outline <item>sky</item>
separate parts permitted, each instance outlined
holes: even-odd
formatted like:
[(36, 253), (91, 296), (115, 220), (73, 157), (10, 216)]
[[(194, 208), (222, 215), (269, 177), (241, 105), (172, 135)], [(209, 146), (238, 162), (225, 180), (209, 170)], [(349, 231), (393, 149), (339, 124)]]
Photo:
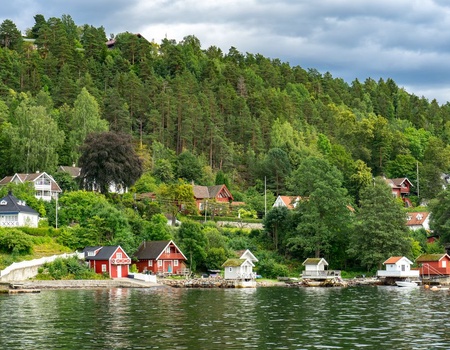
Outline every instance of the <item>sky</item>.
[(257, 54), (307, 69), (316, 69), (322, 74), (328, 72), (335, 78), (342, 78), (349, 84), (357, 78), (362, 83), (369, 77), (375, 80), (391, 78), (409, 93), (445, 104), (450, 98), (450, 1), (445, 0), (224, 0), (10, 0), (5, 0), (0, 9), (0, 22), (11, 19), (23, 33), (34, 25), (34, 15), (41, 14), (47, 19), (69, 14), (77, 25), (89, 24), (98, 27), (103, 26), (107, 35), (125, 32), (140, 33), (148, 40), (160, 43), (163, 38), (174, 39), (178, 42), (188, 35), (194, 35), (199, 39), (203, 49), (213, 46), (220, 47), (225, 54), (234, 46), (239, 52)]

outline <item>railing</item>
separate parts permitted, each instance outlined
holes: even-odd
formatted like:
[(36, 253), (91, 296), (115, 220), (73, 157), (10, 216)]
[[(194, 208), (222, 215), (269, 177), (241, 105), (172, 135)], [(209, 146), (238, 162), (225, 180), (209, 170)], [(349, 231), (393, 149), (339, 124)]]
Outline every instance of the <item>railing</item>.
[(246, 279), (244, 280), (252, 279), (256, 279), (256, 273), (254, 272), (250, 272), (252, 273), (243, 273), (237, 274), (237, 279)]
[(377, 272), (377, 276), (380, 277), (418, 277), (420, 276), (420, 272), (419, 270), (399, 271), (392, 271), (382, 270), (378, 270)]
[(0, 222), (0, 226), (10, 227), (14, 227), (19, 226), (19, 221), (10, 221), (8, 222)]
[(123, 258), (119, 259), (117, 258), (113, 258), (112, 260), (111, 258), (111, 263), (117, 265), (126, 265), (131, 264), (131, 259), (129, 258)]
[(341, 273), (341, 271), (339, 270), (320, 270), (322, 271), (316, 270), (313, 270), (309, 271), (305, 271), (302, 273), (302, 277), (305, 278), (323, 278), (336, 277), (340, 277)]

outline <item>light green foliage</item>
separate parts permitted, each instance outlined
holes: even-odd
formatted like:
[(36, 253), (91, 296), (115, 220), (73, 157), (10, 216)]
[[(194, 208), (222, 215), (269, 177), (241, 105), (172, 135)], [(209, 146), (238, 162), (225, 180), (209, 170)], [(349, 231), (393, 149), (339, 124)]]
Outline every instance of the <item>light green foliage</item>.
[(10, 229), (0, 228), (0, 250), (7, 253), (18, 254), (28, 254), (32, 252), (33, 242), (32, 237), (26, 234), (18, 229)]
[(169, 225), (168, 226), (168, 221), (166, 217), (162, 214), (156, 214), (151, 217), (151, 219), (146, 223), (143, 235), (142, 240), (148, 240), (152, 241), (161, 240), (168, 240), (173, 239), (172, 231)]
[(107, 205), (108, 203), (104, 195), (102, 195), (96, 192), (88, 191), (75, 191), (71, 192), (67, 192), (62, 195), (59, 200), (59, 204), (60, 208), (59, 213), (59, 220), (61, 225), (71, 225), (75, 223), (79, 223), (85, 226), (91, 215), (94, 207), (99, 204)]
[(49, 263), (45, 263), (41, 269), (35, 279), (42, 280), (53, 280), (76, 279), (102, 279), (101, 275), (97, 274), (81, 261), (74, 257), (71, 257), (66, 259), (60, 258), (55, 259), (54, 261)]
[(44, 107), (33, 105), (33, 100), (23, 100), (14, 112), (15, 122), (8, 131), (11, 141), (10, 152), (13, 165), (14, 171), (27, 173), (37, 171), (52, 171), (58, 164), (58, 160), (57, 149), (63, 144), (64, 138), (64, 133), (58, 130), (57, 124), (52, 118)]
[(100, 113), (98, 104), (94, 97), (84, 88), (83, 88), (74, 103), (74, 106), (71, 115), (72, 118), (69, 124), (70, 130), (68, 137), (68, 139), (70, 146), (72, 159), (74, 163), (77, 163), (80, 153), (78, 149), (83, 143), (88, 134), (94, 132), (102, 132), (108, 130), (108, 123), (100, 118)]

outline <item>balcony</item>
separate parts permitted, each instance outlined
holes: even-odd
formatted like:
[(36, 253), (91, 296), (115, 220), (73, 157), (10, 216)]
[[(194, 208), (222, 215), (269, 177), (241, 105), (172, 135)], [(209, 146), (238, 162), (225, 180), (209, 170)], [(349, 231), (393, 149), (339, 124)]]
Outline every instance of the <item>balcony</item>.
[(115, 265), (127, 265), (131, 264), (131, 259), (129, 258), (120, 258), (122, 259), (113, 258), (112, 260), (111, 258), (111, 263)]

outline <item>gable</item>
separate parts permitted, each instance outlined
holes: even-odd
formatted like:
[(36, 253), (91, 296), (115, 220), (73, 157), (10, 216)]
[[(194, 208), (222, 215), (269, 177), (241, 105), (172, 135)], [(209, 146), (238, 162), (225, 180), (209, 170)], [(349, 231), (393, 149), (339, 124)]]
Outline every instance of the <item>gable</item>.
[(216, 199), (225, 198), (229, 200), (233, 199), (231, 193), (225, 185), (206, 186), (194, 185), (193, 187), (193, 191), (195, 199)]

